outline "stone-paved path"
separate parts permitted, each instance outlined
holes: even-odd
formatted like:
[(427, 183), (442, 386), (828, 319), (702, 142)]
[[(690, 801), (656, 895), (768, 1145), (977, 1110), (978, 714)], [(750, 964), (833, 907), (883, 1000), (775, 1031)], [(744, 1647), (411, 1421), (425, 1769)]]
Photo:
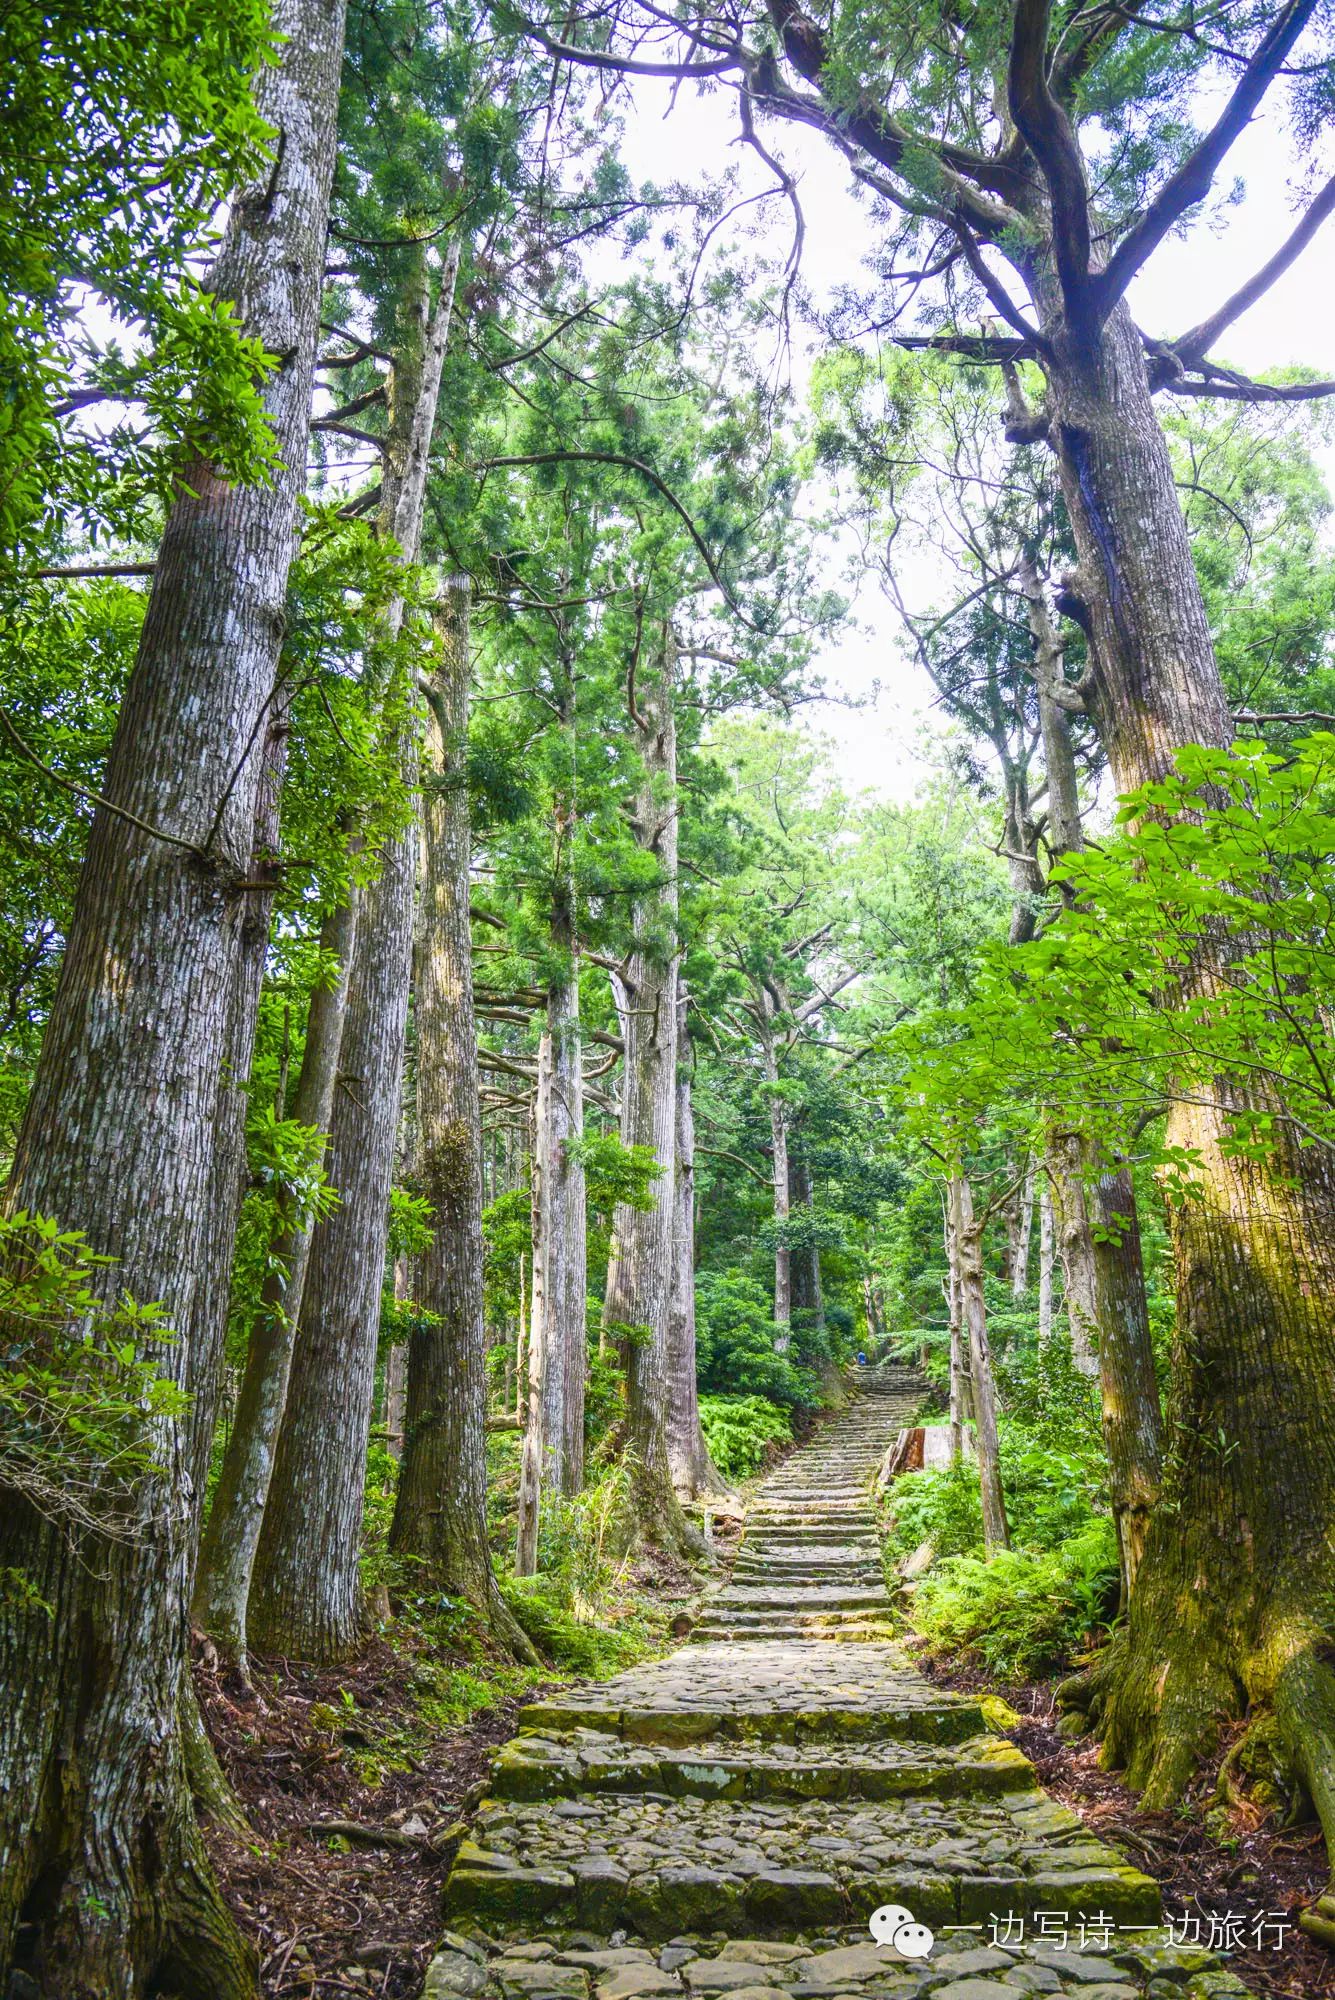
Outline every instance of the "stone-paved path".
[[(988, 1732), (977, 1702), (932, 1687), (888, 1639), (888, 1614), (869, 1490), (876, 1464), (921, 1392), (907, 1372), (887, 1370), (765, 1485), (751, 1512), (733, 1580), (710, 1600), (690, 1642), (665, 1660), (525, 1708), (446, 1886), (447, 1933), (427, 1977), (424, 2000), (784, 2000), (1019, 2000), (1022, 1994), (1080, 1995), (1082, 2000), (1214, 2000), (1246, 1990), (1216, 1963), (1161, 1942), (1158, 1888), (1041, 1791), (1022, 1753)], [(936, 1935), (926, 1959), (908, 1959), (873, 1940), (866, 1920), (883, 1904), (901, 1905)], [(993, 1942), (993, 1918), (1009, 1924), (1009, 1943)]]

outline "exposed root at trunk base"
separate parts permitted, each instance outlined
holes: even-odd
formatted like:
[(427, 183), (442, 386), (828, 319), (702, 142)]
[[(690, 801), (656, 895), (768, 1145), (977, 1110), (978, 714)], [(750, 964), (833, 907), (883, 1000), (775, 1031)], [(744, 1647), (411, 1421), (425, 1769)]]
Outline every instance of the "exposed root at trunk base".
[(42, 2000), (136, 2000), (145, 1993), (171, 2000), (260, 2000), (259, 1961), (253, 1946), (242, 1936), (217, 1886), (186, 1796), (182, 1797), (171, 1824), (143, 1828), (132, 1877), (105, 1875), (69, 1856), (57, 1882), (50, 1871), (37, 1884), (23, 1913), (20, 1950), (13, 1969), (24, 1974)]
[[(1121, 1632), (1092, 1666), (1060, 1683), (1054, 1693), (1063, 1710), (1081, 1713), (1103, 1735), (1099, 1761), (1103, 1768), (1120, 1771), (1149, 1811), (1176, 1808), (1216, 1749), (1223, 1729), (1245, 1714), (1250, 1724), (1223, 1761), (1218, 1780), (1221, 1795), (1237, 1803), (1236, 1773), (1253, 1779), (1253, 1801), (1291, 1821), (1313, 1807), (1335, 1870), (1335, 1654), (1324, 1637), (1305, 1635), (1295, 1647), (1290, 1626), (1245, 1660), (1229, 1660), (1223, 1640), (1212, 1648), (1201, 1643), (1201, 1633), (1186, 1653), (1154, 1647)], [(1335, 1950), (1335, 1875), (1331, 1888), (1299, 1921), (1309, 1935)]]
[(492, 1635), (500, 1646), (525, 1665), (540, 1668), (547, 1664), (539, 1651), (505, 1603), (493, 1575), (489, 1580), (485, 1603), (481, 1612)]

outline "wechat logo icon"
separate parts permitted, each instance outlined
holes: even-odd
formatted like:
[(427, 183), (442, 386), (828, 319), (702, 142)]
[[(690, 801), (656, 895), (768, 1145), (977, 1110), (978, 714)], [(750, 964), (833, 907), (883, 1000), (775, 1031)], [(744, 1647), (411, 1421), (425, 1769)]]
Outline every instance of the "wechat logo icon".
[(884, 1905), (874, 1911), (869, 1920), (870, 1933), (878, 1946), (888, 1945), (901, 1957), (913, 1960), (928, 1958), (934, 1944), (934, 1934), (928, 1927), (917, 1922), (910, 1911), (902, 1906)]

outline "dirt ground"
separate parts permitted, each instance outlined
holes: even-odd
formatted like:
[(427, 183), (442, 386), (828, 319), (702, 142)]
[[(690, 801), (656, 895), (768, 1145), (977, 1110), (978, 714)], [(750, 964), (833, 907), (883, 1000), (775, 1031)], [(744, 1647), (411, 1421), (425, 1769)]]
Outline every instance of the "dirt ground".
[[(440, 1926), (440, 1890), (465, 1815), (480, 1797), (492, 1748), (512, 1733), (520, 1700), (508, 1697), (454, 1729), (424, 1735), (412, 1683), (417, 1656), (411, 1645), (394, 1648), (377, 1639), (357, 1660), (323, 1672), (273, 1661), (256, 1661), (257, 1700), (200, 1669), (195, 1681), (211, 1738), (253, 1831), (252, 1839), (213, 1826), (209, 1843), (229, 1901), (261, 1955), (263, 1992), (272, 2000), (294, 1995), (329, 2000), (351, 1993), (383, 2000), (415, 2000)], [(403, 1770), (370, 1769), (361, 1753), (386, 1737), (414, 1743)], [(340, 1729), (327, 1726), (340, 1711), (350, 1718)], [(320, 1823), (335, 1822), (344, 1830), (320, 1832)]]
[[(1297, 1929), (1296, 1914), (1326, 1888), (1328, 1869), (1321, 1834), (1315, 1824), (1281, 1830), (1274, 1818), (1244, 1806), (1233, 1813), (1229, 1840), (1214, 1840), (1202, 1826), (1200, 1810), (1176, 1814), (1144, 1811), (1129, 1788), (1097, 1765), (1097, 1744), (1086, 1740), (1065, 1741), (1058, 1733), (1052, 1682), (1000, 1687), (984, 1676), (952, 1671), (938, 1662), (921, 1661), (923, 1671), (940, 1684), (962, 1691), (1000, 1693), (1026, 1720), (1007, 1734), (1034, 1763), (1040, 1783), (1163, 1885), (1166, 1916), (1201, 1918), (1201, 1938), (1208, 1938), (1210, 1917), (1283, 1913), (1294, 1927), (1285, 1930), (1280, 1949), (1245, 1947), (1231, 1951), (1228, 1962), (1260, 2000), (1335, 2000), (1335, 1956)], [(1216, 1770), (1203, 1772), (1194, 1805), (1202, 1807), (1212, 1799)]]

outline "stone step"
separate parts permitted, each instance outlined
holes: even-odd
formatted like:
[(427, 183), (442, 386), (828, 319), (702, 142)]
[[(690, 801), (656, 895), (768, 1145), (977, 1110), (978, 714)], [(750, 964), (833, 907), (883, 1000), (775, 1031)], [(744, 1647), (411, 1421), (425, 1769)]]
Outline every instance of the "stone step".
[(768, 1937), (863, 1920), (882, 1903), (902, 1903), (935, 1931), (951, 1923), (985, 1922), (994, 1911), (1101, 1911), (1111, 1923), (1154, 1923), (1161, 1909), (1157, 1886), (1092, 1837), (1075, 1815), (1034, 1790), (979, 1799), (759, 1802), (617, 1794), (538, 1802), (490, 1799), (479, 1809), (472, 1836), (461, 1844), (446, 1889), (447, 1917), (470, 1916), (490, 1932), (575, 1925), (601, 1934), (624, 1927), (653, 1942), (693, 1931)]
[(830, 1548), (869, 1555), (880, 1546), (869, 1528), (805, 1528), (798, 1522), (789, 1528), (771, 1528), (747, 1530), (740, 1546), (752, 1554), (764, 1554), (802, 1548)]
[(888, 1617), (875, 1618), (871, 1612), (721, 1612), (717, 1618), (705, 1618), (690, 1634), (698, 1645), (724, 1640), (804, 1640), (809, 1637), (840, 1641), (855, 1640), (861, 1644), (893, 1638), (895, 1631)]
[(881, 1643), (858, 1646), (814, 1641), (749, 1646), (742, 1669), (731, 1646), (695, 1644), (659, 1661), (634, 1668), (610, 1682), (566, 1690), (522, 1709), (518, 1727), (546, 1735), (589, 1729), (630, 1742), (688, 1745), (710, 1738), (753, 1744), (887, 1741), (956, 1744), (985, 1732), (977, 1701), (933, 1688), (911, 1667), (898, 1647)]
[(802, 1583), (830, 1586), (845, 1585), (884, 1589), (884, 1578), (879, 1566), (869, 1561), (855, 1563), (787, 1566), (772, 1562), (744, 1565), (738, 1561), (732, 1572), (729, 1588), (746, 1590), (780, 1588)]
[(532, 1801), (598, 1793), (758, 1799), (885, 1799), (909, 1796), (974, 1797), (1036, 1789), (1032, 1766), (1019, 1750), (1001, 1739), (983, 1735), (953, 1747), (904, 1743), (742, 1746), (724, 1739), (708, 1740), (687, 1747), (627, 1744), (615, 1737), (584, 1729), (566, 1737), (523, 1732), (503, 1746), (493, 1763), (493, 1797)]
[(720, 1614), (734, 1609), (757, 1610), (792, 1610), (818, 1612), (825, 1610), (885, 1610), (887, 1605), (884, 1587), (860, 1588), (811, 1584), (804, 1586), (795, 1584), (785, 1589), (754, 1588), (743, 1591), (730, 1587), (705, 1600), (709, 1609)]

